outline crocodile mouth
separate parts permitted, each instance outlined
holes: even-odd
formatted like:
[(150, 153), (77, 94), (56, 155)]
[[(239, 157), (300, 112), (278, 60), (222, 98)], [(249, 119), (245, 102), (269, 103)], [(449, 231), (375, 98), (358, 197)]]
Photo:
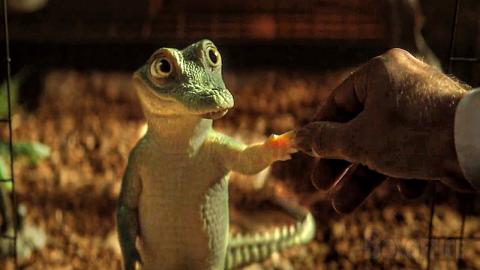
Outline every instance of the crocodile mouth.
[(228, 111), (228, 109), (220, 109), (218, 110), (206, 113), (201, 114), (201, 116), (202, 118), (211, 119), (213, 120), (218, 119), (224, 116)]

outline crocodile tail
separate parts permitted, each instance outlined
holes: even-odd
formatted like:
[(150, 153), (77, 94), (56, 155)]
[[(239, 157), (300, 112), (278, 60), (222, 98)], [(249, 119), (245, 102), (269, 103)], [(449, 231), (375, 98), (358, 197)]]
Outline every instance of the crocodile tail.
[(311, 213), (305, 210), (301, 211), (292, 207), (284, 202), (280, 202), (290, 214), (294, 215), (298, 221), (296, 224), (280, 226), (261, 233), (238, 234), (234, 236), (230, 236), (226, 260), (225, 269), (232, 269), (252, 263), (256, 262), (260, 262), (267, 259), (275, 252), (281, 251), (293, 246), (308, 243), (314, 238), (316, 229), (315, 221)]

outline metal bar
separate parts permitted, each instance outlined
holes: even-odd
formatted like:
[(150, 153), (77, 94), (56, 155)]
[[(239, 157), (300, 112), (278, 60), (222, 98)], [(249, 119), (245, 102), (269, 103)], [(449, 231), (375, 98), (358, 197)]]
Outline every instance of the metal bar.
[[(454, 52), (456, 37), (457, 31), (456, 33), (458, 21), (458, 17), (460, 2), (460, 0), (455, 0), (455, 9), (452, 26), (451, 33), (451, 37), (449, 49), (449, 59), (455, 58), (454, 57)], [(452, 72), (452, 66), (453, 64), (451, 60), (449, 60), (447, 72), (450, 73)]]
[(477, 237), (465, 238), (465, 225), (467, 216), (470, 212), (472, 207), (473, 201), (473, 197), (469, 195), (462, 195), (461, 199), (462, 207), (462, 221), (461, 223), (460, 234), (459, 251), (457, 261), (457, 266), (459, 269), (463, 267), (464, 262), (463, 258), (464, 250), (464, 241), (468, 239), (469, 240), (480, 240), (480, 237)]
[(11, 120), (7, 119), (0, 119), (0, 122), (3, 122), (7, 123)]
[[(458, 57), (454, 57), (455, 45), (457, 33), (458, 17), (460, 4), (460, 0), (455, 0), (455, 8), (454, 15), (451, 32), (451, 37), (449, 49), (449, 57), (447, 73), (451, 74), (453, 70), (453, 62), (473, 62), (471, 58)], [(461, 267), (464, 243), (463, 242), (465, 221), (466, 219), (466, 210), (464, 206), (462, 213), (461, 231), (460, 235), (459, 252), (457, 259), (457, 267)]]
[(472, 57), (451, 57), (450, 56), (449, 61), (458, 62), (480, 62), (480, 59)]
[(459, 251), (457, 260), (457, 264), (458, 264), (460, 259), (463, 258), (464, 239), (465, 227), (466, 218), (467, 214), (467, 210), (466, 209), (462, 209), (465, 211), (462, 211), (462, 217), (460, 231), (460, 236)]
[(12, 179), (0, 179), (0, 183), (3, 183), (12, 182)]
[[(434, 183), (432, 194), (432, 197), (430, 207), (430, 216), (428, 234), (427, 262), (427, 266), (426, 269), (428, 270), (432, 269), (431, 254), (433, 235), (433, 221), (435, 209), (436, 193), (436, 187)], [(450, 60), (455, 57), (453, 56), (454, 52), (454, 47), (456, 39), (456, 29), (458, 21), (458, 15), (460, 0), (455, 0), (455, 8), (452, 26), (451, 33), (451, 37), (449, 49), (449, 58), (447, 72), (451, 74), (453, 61)]]
[(475, 241), (480, 240), (480, 236), (465, 237), (457, 236), (434, 236), (430, 237), (426, 237), (410, 238), (408, 239), (417, 240), (423, 240), (431, 238), (431, 239), (436, 240), (462, 240), (460, 239), (469, 240), (473, 240)]
[[(10, 86), (11, 82), (11, 64), (10, 49), (9, 38), (8, 15), (7, 0), (3, 0), (3, 12), (4, 24), (5, 46), (6, 68), (7, 72), (6, 81), (7, 94), (8, 114), (9, 145), (10, 155), (10, 169), (12, 188), (12, 198), (13, 204), (12, 206), (15, 212), (16, 211), (17, 203), (15, 188), (14, 171), (13, 154), (13, 140), (12, 121), (11, 123), (12, 115), (11, 92)], [(17, 246), (17, 215), (13, 215), (12, 221), (14, 225), (13, 236), (13, 249), (14, 265), (15, 269), (18, 269)]]
[(14, 241), (16, 242), (16, 236), (4, 235), (0, 235), (0, 239), (1, 238)]
[(480, 241), (480, 236), (478, 237), (466, 237), (468, 238), (457, 236), (432, 236), (431, 240), (465, 240)]
[(436, 185), (434, 182), (432, 193), (430, 205), (430, 215), (428, 233), (428, 237), (427, 256), (427, 264), (426, 269), (429, 270), (431, 269), (431, 253), (433, 234), (433, 221), (435, 209), (436, 193)]

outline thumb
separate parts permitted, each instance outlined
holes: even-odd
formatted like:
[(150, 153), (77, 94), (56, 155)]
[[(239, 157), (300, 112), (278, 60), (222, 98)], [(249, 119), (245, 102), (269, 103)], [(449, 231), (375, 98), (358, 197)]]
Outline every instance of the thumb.
[(318, 122), (313, 122), (299, 129), (296, 134), (295, 144), (298, 149), (309, 154), (323, 158), (340, 159), (355, 162), (355, 158), (354, 151), (356, 143), (354, 136), (355, 134), (349, 122), (343, 123), (323, 121)]

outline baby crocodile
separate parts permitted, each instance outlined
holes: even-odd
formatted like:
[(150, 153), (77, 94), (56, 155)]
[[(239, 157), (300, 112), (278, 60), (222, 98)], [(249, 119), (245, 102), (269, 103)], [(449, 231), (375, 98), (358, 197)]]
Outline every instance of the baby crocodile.
[(293, 150), (290, 144), (278, 143), (273, 136), (261, 144), (245, 145), (212, 129), (212, 121), (223, 116), (234, 104), (232, 96), (223, 82), (221, 71), (221, 56), (214, 44), (208, 40), (202, 40), (182, 50), (162, 48), (153, 53), (149, 60), (133, 76), (134, 84), (148, 123), (148, 131), (130, 153), (118, 202), (117, 219), (120, 244), (126, 270), (135, 269), (136, 262), (140, 262), (145, 270), (170, 269), (229, 269), (267, 258), (273, 252), (296, 244), (308, 242), (313, 238), (315, 226), (312, 216), (307, 212), (293, 210), (292, 214), (299, 218), (298, 224), (259, 234), (229, 237), (228, 178), (229, 172), (234, 171), (246, 174), (255, 174), (275, 161), (288, 159)]

